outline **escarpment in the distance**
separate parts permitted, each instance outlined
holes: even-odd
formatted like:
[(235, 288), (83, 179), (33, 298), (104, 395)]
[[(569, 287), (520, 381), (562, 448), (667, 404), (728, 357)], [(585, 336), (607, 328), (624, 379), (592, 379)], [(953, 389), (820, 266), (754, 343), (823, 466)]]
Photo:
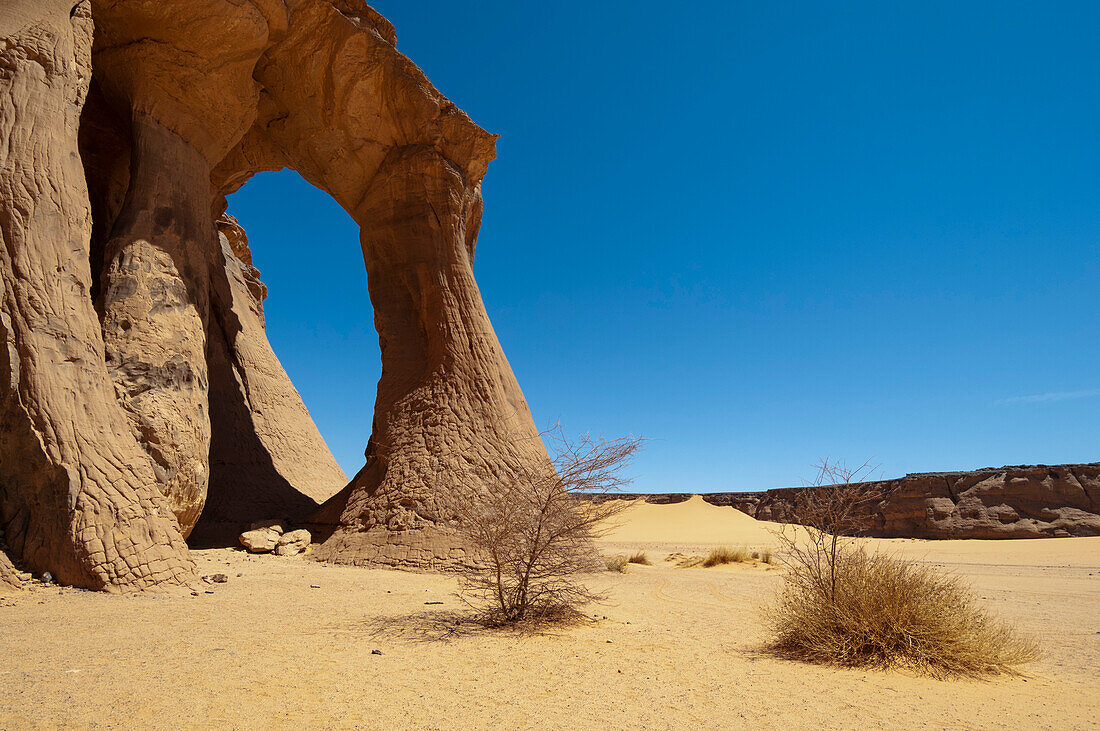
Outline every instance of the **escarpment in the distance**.
[[(868, 536), (946, 539), (1005, 539), (1100, 535), (1100, 462), (1091, 464), (1015, 466), (982, 469), (966, 472), (916, 473), (894, 479), (866, 483), (869, 487), (882, 489), (888, 499), (870, 506), (865, 516)], [(798, 521), (792, 508), (799, 488), (781, 488), (758, 492), (721, 492), (699, 493), (706, 502), (720, 506), (730, 506), (760, 520), (788, 523)], [(654, 503), (676, 503), (691, 497), (686, 493), (626, 494), (617, 496)]]

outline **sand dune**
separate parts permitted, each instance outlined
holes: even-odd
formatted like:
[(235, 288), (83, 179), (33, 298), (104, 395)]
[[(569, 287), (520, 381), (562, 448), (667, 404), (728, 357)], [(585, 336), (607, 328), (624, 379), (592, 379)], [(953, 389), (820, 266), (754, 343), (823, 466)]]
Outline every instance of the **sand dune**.
[(775, 531), (780, 527), (776, 524), (759, 521), (733, 508), (715, 506), (706, 502), (698, 495), (693, 495), (685, 502), (669, 504), (651, 504), (637, 499), (617, 521), (617, 525), (603, 539), (610, 543), (720, 544), (741, 545), (772, 545), (776, 543)]

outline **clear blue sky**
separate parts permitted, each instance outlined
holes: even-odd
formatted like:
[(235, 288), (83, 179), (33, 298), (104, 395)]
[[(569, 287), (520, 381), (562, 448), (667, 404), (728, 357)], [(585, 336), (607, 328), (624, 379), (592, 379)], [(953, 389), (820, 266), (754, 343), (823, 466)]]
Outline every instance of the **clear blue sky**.
[[(422, 67), (438, 88), (501, 140), (484, 185), (485, 215), (474, 266), (488, 311), (540, 427), (559, 419), (570, 432), (634, 433), (653, 438), (633, 470), (641, 491), (753, 490), (800, 483), (818, 457), (875, 458), (883, 474), (1100, 460), (1100, 49), (1100, 6), (1091, 2), (557, 2), (384, 2), (374, 5), (398, 27), (398, 47)], [(258, 176), (230, 199), (271, 293), (266, 305), (269, 337), (334, 453), (350, 476), (362, 465), (380, 368), (356, 226), (325, 196), (286, 171)]]

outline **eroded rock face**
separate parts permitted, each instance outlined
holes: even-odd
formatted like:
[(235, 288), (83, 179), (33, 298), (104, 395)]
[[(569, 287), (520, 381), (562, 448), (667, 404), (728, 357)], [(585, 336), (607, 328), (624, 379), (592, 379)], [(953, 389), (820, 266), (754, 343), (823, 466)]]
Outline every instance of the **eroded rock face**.
[[(184, 539), (199, 522), (241, 524), (270, 515), (295, 522), (310, 513), (332, 536), (316, 553), (326, 560), (446, 568), (467, 559), (452, 530), (454, 488), (439, 476), (470, 470), (504, 471), (546, 458), (521, 393), (489, 323), (471, 270), (481, 211), (480, 181), (495, 153), (495, 140), (433, 88), (418, 68), (396, 50), (392, 25), (355, 0), (83, 0), (12, 0), (0, 15), (0, 331), (0, 521), (13, 555), (34, 572), (50, 571), (61, 583), (97, 588), (129, 589), (194, 579)], [(383, 368), (366, 465), (349, 485), (315, 510), (346, 482), (264, 336), (262, 284), (251, 265), (245, 235), (224, 212), (225, 197), (258, 171), (291, 167), (335, 198), (356, 219), (378, 325)]]
[(101, 324), (93, 305), (89, 244), (92, 220), (76, 134), (91, 75), (92, 20), (88, 4), (57, 0), (13, 0), (0, 13), (0, 213), (0, 413), (0, 527), (14, 556), (34, 572), (50, 571), (59, 582), (94, 588), (131, 588), (188, 581), (194, 572), (177, 522), (161, 492), (149, 458), (133, 436), (129, 419), (117, 400), (107, 369)]
[(6, 554), (0, 549), (0, 592), (11, 591), (20, 589), (22, 584), (18, 576), (18, 572)]
[(210, 486), (200, 526), (209, 532), (235, 535), (241, 525), (262, 516), (276, 516), (292, 523), (302, 520), (347, 483), (347, 479), (322, 438), (301, 399), (266, 338), (263, 305), (266, 289), (252, 263), (246, 234), (232, 217), (224, 214), (217, 219), (218, 244), (210, 270), (211, 314), (207, 331), (211, 421)]
[[(92, 4), (94, 22), (93, 71), (109, 105), (129, 124), (130, 151), (127, 189), (120, 209), (114, 217), (105, 243), (99, 305), (108, 366), (119, 399), (152, 462), (162, 493), (167, 497), (185, 538), (194, 526), (204, 506), (209, 480), (210, 425), (206, 330), (210, 313), (210, 249), (217, 240), (212, 214), (211, 168), (253, 122), (257, 92), (251, 73), (255, 60), (269, 41), (269, 21), (260, 5), (216, 0), (149, 3), (136, 0), (98, 0)], [(271, 8), (280, 24), (286, 12)]]

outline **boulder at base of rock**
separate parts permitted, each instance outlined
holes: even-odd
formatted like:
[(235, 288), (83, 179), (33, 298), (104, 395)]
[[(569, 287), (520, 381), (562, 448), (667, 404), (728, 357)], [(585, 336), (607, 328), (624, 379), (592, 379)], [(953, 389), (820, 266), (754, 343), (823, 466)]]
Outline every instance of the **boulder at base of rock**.
[(278, 543), (275, 549), (276, 554), (282, 556), (291, 556), (299, 554), (307, 548), (311, 542), (311, 535), (308, 530), (300, 529), (286, 533), (279, 538)]
[(249, 527), (249, 531), (252, 531), (268, 529), (276, 531), (280, 536), (286, 532), (286, 528), (282, 520), (274, 519), (268, 519), (255, 522), (252, 522)]
[(241, 544), (247, 548), (250, 552), (257, 553), (264, 553), (272, 551), (280, 542), (280, 532), (270, 528), (263, 528), (245, 532), (240, 535), (239, 539)]

